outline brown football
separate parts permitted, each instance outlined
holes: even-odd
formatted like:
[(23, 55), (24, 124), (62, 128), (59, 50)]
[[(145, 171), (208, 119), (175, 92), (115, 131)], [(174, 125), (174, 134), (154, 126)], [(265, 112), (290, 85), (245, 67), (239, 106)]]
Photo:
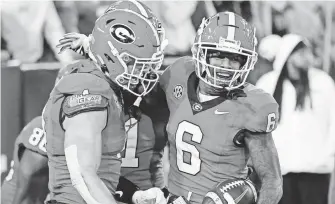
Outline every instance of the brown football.
[(253, 183), (249, 180), (241, 179), (230, 179), (220, 183), (213, 189), (207, 193), (202, 203), (203, 204), (252, 204), (256, 203), (257, 199), (257, 193)]

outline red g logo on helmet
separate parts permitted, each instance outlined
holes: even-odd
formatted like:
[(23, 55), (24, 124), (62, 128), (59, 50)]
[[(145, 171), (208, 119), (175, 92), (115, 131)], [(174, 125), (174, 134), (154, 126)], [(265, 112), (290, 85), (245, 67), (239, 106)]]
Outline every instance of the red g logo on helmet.
[(150, 9), (143, 4), (134, 0), (122, 0), (112, 4), (109, 8), (96, 22), (92, 34), (92, 39), (90, 42), (90, 49), (92, 57), (97, 63), (103, 72), (113, 81), (118, 85), (137, 96), (144, 96), (152, 90), (159, 78), (160, 68), (164, 58), (163, 50), (166, 41), (163, 28), (155, 27), (155, 21), (151, 20), (155, 18), (151, 13)]
[(134, 42), (136, 38), (133, 30), (130, 28), (122, 24), (116, 24), (112, 26), (111, 25), (110, 32), (113, 38), (121, 43), (124, 43), (129, 44)]

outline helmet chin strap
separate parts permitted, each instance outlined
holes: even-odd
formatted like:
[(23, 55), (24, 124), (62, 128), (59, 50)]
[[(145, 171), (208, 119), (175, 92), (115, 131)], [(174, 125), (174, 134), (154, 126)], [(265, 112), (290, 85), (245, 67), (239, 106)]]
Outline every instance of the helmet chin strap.
[(93, 60), (97, 66), (99, 70), (101, 70), (106, 76), (110, 77), (110, 75), (108, 71), (107, 66), (104, 62), (100, 55), (96, 55), (99, 60), (101, 65), (99, 66), (97, 61), (95, 57), (94, 60)]
[(137, 97), (137, 98), (134, 103), (133, 105), (139, 107), (142, 100), (142, 97)]

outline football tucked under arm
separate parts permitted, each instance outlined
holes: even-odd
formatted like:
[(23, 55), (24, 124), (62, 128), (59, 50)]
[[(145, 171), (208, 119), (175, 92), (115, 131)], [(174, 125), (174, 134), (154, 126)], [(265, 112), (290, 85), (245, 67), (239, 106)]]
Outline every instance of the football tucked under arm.
[(230, 179), (220, 183), (214, 188), (206, 194), (204, 199), (203, 200), (202, 204), (252, 204), (256, 203), (257, 197), (257, 193), (253, 183), (249, 180), (243, 179)]

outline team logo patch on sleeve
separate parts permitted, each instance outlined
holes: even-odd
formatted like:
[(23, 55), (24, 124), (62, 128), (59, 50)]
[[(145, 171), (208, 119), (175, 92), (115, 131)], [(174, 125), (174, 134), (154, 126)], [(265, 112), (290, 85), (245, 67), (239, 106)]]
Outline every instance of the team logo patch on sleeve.
[(65, 114), (69, 117), (71, 117), (80, 113), (85, 112), (92, 111), (96, 111), (105, 109), (108, 105), (108, 99), (100, 95), (93, 94), (89, 94), (87, 90), (84, 90), (83, 94), (77, 95), (73, 95), (66, 97), (66, 98), (63, 104), (63, 110)]

